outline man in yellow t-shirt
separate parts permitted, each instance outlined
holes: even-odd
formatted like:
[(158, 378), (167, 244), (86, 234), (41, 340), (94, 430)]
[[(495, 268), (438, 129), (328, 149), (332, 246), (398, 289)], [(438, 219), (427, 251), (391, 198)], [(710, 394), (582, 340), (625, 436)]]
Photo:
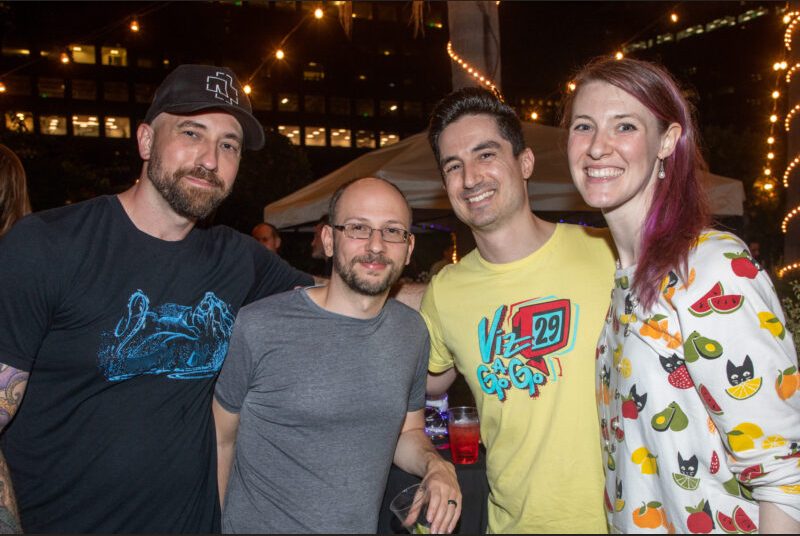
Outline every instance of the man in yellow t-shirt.
[(423, 298), (421, 311), (431, 334), (428, 392), (443, 393), (456, 377), (456, 369), (463, 373), (475, 398), (481, 421), (481, 436), (487, 451), (487, 472), (490, 488), (488, 531), (494, 533), (548, 533), (605, 532), (602, 458), (594, 389), (595, 349), (604, 319), (613, 282), (614, 256), (607, 233), (578, 226), (545, 222), (530, 212), (526, 184), (533, 171), (534, 155), (524, 144), (520, 123), (513, 110), (484, 89), (468, 88), (457, 91), (442, 100), (432, 114), (429, 136), (455, 214), (471, 228), (477, 247), (457, 264), (445, 267), (431, 282)]

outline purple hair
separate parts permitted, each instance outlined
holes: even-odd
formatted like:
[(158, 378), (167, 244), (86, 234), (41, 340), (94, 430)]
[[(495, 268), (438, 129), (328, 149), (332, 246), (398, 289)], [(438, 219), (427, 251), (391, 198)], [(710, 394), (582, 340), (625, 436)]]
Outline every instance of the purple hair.
[(674, 78), (662, 67), (649, 62), (625, 58), (621, 60), (603, 57), (593, 60), (583, 67), (574, 78), (575, 90), (565, 96), (561, 125), (569, 126), (575, 97), (584, 85), (594, 81), (606, 82), (628, 93), (636, 99), (656, 117), (663, 133), (671, 123), (680, 124), (682, 131), (672, 155), (664, 159), (665, 178), (657, 181), (641, 237), (641, 254), (636, 267), (633, 289), (646, 311), (656, 301), (664, 277), (673, 269), (685, 281), (687, 277), (687, 260), (689, 252), (702, 230), (710, 225), (710, 212), (705, 192), (698, 172), (708, 169), (699, 148), (698, 136), (691, 105), (687, 102)]

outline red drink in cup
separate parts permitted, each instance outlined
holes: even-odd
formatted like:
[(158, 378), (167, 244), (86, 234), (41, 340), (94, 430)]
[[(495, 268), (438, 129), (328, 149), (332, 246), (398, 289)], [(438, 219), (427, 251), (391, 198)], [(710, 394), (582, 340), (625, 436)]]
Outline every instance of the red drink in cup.
[(448, 426), (449, 430), (450, 445), (453, 463), (460, 464), (471, 464), (477, 462), (478, 458), (478, 448), (480, 432), (477, 409), (473, 407), (457, 407), (450, 409)]

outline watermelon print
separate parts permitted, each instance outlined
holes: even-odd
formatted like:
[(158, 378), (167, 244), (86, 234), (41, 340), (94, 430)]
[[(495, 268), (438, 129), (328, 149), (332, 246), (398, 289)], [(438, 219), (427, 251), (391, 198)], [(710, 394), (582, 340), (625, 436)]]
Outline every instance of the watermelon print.
[[(610, 530), (622, 532), (729, 533), (754, 533), (758, 531), (758, 505), (752, 495), (761, 485), (774, 493), (786, 493), (786, 504), (800, 504), (800, 393), (800, 377), (791, 333), (779, 334), (786, 320), (768, 275), (753, 261), (745, 245), (732, 234), (714, 231), (703, 234), (689, 255), (686, 280), (678, 269), (670, 272), (661, 283), (658, 301), (645, 311), (634, 294), (635, 266), (617, 270), (609, 314), (599, 341), (596, 363), (597, 414), (606, 427), (617, 425), (613, 432), (604, 434), (602, 449), (615, 463), (605, 463), (607, 514)], [(625, 369), (614, 354), (626, 356)]]

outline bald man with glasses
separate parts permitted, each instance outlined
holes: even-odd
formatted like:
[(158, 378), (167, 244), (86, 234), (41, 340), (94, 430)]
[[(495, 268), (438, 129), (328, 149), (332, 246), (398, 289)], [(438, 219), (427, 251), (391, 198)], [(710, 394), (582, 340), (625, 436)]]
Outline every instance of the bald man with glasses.
[(274, 533), (374, 533), (391, 463), (421, 477), (431, 496), (426, 515), (433, 533), (451, 532), (460, 516), (461, 498), (454, 467), (439, 456), (424, 432), (424, 402), (429, 343), (426, 326), (417, 312), (387, 296), (410, 260), (415, 238), (410, 232), (411, 210), (404, 196), (394, 185), (382, 179), (364, 178), (345, 184), (331, 197), (329, 222), (320, 234), (326, 255), (334, 261), (329, 285), (299, 289), (260, 301), (242, 309), (234, 327), (229, 353), (217, 384), (213, 406), (217, 426), (219, 486), (223, 507), (223, 532)]

